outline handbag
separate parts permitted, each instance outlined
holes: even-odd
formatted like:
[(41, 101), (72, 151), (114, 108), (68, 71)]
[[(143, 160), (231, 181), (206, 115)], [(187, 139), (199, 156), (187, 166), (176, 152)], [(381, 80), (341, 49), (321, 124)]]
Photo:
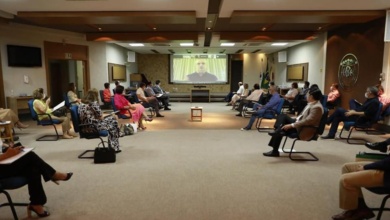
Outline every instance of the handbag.
[(59, 117), (66, 116), (67, 111), (67, 107), (66, 106), (62, 106), (64, 107), (61, 107), (56, 110), (52, 112), (53, 115)]
[(99, 146), (95, 148), (94, 157), (94, 163), (112, 163), (116, 162), (116, 155), (115, 150), (111, 147), (99, 147)]
[(137, 125), (133, 123), (121, 125), (120, 130), (123, 134), (127, 136), (130, 135), (134, 135), (132, 134), (137, 133)]

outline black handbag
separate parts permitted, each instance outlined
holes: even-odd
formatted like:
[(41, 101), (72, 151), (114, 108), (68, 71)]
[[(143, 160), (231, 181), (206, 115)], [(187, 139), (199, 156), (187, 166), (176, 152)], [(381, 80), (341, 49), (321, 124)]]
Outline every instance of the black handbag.
[(116, 162), (116, 155), (115, 151), (112, 147), (108, 146), (110, 147), (97, 147), (95, 148), (94, 157), (94, 163), (112, 163)]

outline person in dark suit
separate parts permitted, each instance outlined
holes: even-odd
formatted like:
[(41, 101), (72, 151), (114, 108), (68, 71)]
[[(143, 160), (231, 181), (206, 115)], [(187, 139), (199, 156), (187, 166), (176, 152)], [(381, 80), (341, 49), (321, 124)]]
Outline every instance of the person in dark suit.
[(160, 80), (156, 80), (155, 85), (151, 88), (153, 88), (153, 90), (156, 94), (157, 95), (161, 94), (161, 97), (166, 98), (168, 103), (168, 106), (170, 106), (169, 100), (170, 96), (169, 97), (169, 92), (167, 92), (164, 90), (162, 88), (160, 84), (161, 84), (161, 81)]
[[(336, 215), (332, 216), (332, 219), (336, 220), (353, 219), (369, 219), (374, 217), (376, 215), (367, 206), (364, 199), (361, 188), (390, 187), (390, 156), (388, 155), (383, 159), (375, 162), (363, 161), (347, 163), (342, 166), (342, 175), (340, 179), (339, 189), (339, 200), (340, 208), (346, 210)], [(390, 139), (385, 140), (387, 141), (372, 143), (366, 143), (367, 147), (373, 150), (378, 150), (382, 152), (387, 152)]]
[[(30, 151), (12, 163), (5, 165), (0, 165), (0, 178), (25, 177), (27, 181), (29, 196), (30, 194), (30, 203), (28, 206), (28, 216), (31, 217), (31, 212), (33, 212), (40, 217), (46, 217), (50, 215), (50, 213), (44, 209), (44, 205), (47, 201), (47, 200), (42, 184), (42, 177), (45, 182), (50, 181), (50, 180), (59, 185), (58, 181), (67, 181), (72, 177), (73, 173), (65, 173), (57, 171), (48, 164), (32, 151)], [(1, 161), (14, 156), (22, 152), (24, 147), (22, 146), (13, 146), (13, 142), (8, 145), (2, 143), (0, 138), (0, 146), (3, 147), (5, 152), (2, 155), (0, 152), (0, 161)]]
[(317, 88), (313, 88), (307, 93), (309, 94), (307, 97), (308, 103), (301, 115), (296, 118), (292, 118), (285, 114), (280, 114), (277, 118), (274, 127), (276, 130), (269, 133), (272, 137), (268, 145), (274, 149), (269, 152), (263, 153), (264, 156), (273, 157), (279, 157), (279, 152), (278, 150), (283, 137), (287, 135), (291, 135), (298, 132), (300, 140), (309, 140), (315, 133), (317, 129), (313, 127), (314, 128), (309, 128), (301, 129), (305, 126), (318, 126), (321, 120), (322, 115), (324, 111), (322, 105), (319, 101), (322, 96), (322, 92)]
[(346, 110), (342, 108), (337, 108), (335, 112), (330, 116), (328, 117), (327, 122), (328, 125), (331, 124), (328, 135), (321, 137), (324, 139), (334, 139), (338, 128), (339, 123), (343, 121), (355, 121), (356, 123), (363, 124), (373, 121), (378, 110), (380, 103), (378, 99), (378, 90), (376, 86), (371, 86), (366, 89), (365, 96), (367, 99), (363, 105), (351, 110)]
[(192, 73), (187, 75), (187, 80), (193, 82), (214, 82), (218, 81), (218, 79), (215, 75), (208, 72), (207, 71), (207, 64), (205, 59), (198, 59), (200, 60), (196, 60), (195, 65), (196, 63), (196, 72)]

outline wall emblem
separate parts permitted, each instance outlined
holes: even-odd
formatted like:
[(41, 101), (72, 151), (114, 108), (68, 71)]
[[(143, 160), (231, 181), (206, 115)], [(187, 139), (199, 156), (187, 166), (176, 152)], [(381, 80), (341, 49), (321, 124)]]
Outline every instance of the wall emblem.
[(340, 64), (338, 74), (339, 85), (345, 90), (347, 91), (353, 88), (356, 84), (358, 79), (359, 73), (359, 63), (357, 57), (353, 54), (349, 53), (344, 56), (340, 62)]

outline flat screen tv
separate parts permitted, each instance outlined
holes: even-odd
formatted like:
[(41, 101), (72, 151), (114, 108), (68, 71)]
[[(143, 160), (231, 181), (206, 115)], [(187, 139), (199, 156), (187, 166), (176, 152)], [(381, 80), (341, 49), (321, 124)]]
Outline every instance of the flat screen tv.
[(15, 67), (41, 67), (42, 65), (41, 52), (41, 48), (37, 47), (20, 46), (14, 45), (7, 45), (8, 65), (8, 66)]

